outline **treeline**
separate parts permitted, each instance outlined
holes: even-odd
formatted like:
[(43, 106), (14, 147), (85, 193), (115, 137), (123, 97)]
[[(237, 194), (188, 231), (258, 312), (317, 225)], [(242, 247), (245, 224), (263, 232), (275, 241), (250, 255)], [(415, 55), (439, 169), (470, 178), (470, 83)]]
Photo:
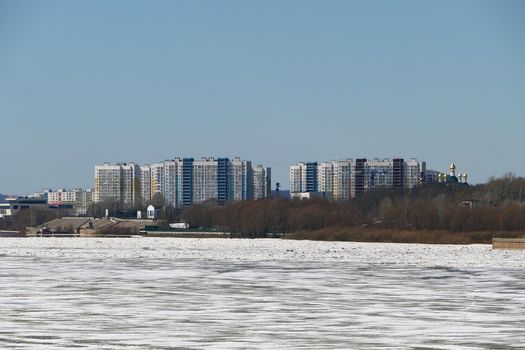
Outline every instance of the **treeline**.
[[(354, 199), (346, 201), (334, 201), (321, 199), (303, 200), (274, 199), (234, 202), (221, 206), (211, 201), (182, 210), (166, 206), (162, 196), (156, 196), (152, 201), (158, 210), (160, 226), (173, 222), (184, 221), (194, 228), (200, 227), (236, 233), (242, 236), (256, 237), (274, 233), (328, 232), (333, 236), (352, 229), (351, 235), (356, 235), (356, 229), (395, 230), (402, 232), (420, 231), (477, 232), (499, 231), (514, 232), (525, 231), (525, 178), (507, 175), (501, 178), (493, 179), (484, 184), (474, 186), (435, 184), (419, 186), (409, 191), (397, 191), (392, 189), (369, 191)], [(35, 226), (67, 214), (67, 211), (34, 208), (22, 211), (10, 218), (0, 219), (0, 229), (10, 229), (21, 230), (29, 226)], [(142, 206), (131, 208), (120, 208), (117, 203), (101, 203), (88, 209), (88, 216), (104, 216), (106, 207), (112, 216), (119, 216), (119, 211), (126, 210), (130, 216), (136, 215), (136, 209), (145, 210)]]
[(0, 229), (7, 230), (13, 230), (22, 231), (27, 227), (40, 225), (44, 223), (52, 220), (56, 218), (60, 218), (68, 213), (68, 211), (52, 209), (36, 208), (32, 208), (28, 209), (22, 210), (15, 215), (11, 217), (5, 217), (0, 220)]
[(512, 231), (525, 230), (525, 179), (508, 175), (502, 178), (490, 180), (487, 184), (472, 186), (436, 184), (420, 186), (410, 191), (380, 190), (368, 192), (354, 199), (347, 201), (333, 201), (322, 199), (300, 200), (289, 200), (285, 199), (236, 202), (223, 206), (217, 206), (212, 203), (196, 205), (183, 211), (181, 219), (186, 221), (192, 227), (212, 228), (247, 235), (264, 235), (270, 233), (284, 233), (320, 230), (333, 227), (346, 228), (362, 227), (411, 231), (427, 230), (431, 231), (442, 230), (453, 232), (498, 231)]

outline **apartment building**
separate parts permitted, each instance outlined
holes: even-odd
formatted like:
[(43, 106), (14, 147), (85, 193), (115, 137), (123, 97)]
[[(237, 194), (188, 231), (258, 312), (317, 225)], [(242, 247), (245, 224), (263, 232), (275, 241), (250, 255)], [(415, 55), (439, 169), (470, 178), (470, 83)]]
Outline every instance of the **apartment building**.
[(174, 159), (172, 160), (165, 160), (163, 163), (163, 168), (164, 172), (163, 179), (163, 189), (161, 193), (163, 194), (166, 204), (174, 207), (178, 206), (179, 200), (179, 194), (178, 189), (180, 186), (179, 180), (180, 181), (179, 173), (181, 170), (181, 166), (182, 164), (180, 159)]
[(48, 198), (47, 201), (50, 206), (71, 206), (73, 209), (76, 215), (86, 215), (90, 206), (92, 205), (93, 201), (93, 193), (92, 189), (73, 189), (69, 190), (65, 189), (58, 189), (55, 191), (49, 191), (47, 194)]
[(332, 162), (322, 162), (318, 164), (317, 175), (318, 188), (319, 192), (334, 192), (334, 167)]
[(253, 168), (253, 199), (261, 199), (270, 197), (271, 189), (271, 168), (266, 168), (261, 165), (257, 165), (257, 166)]
[(350, 159), (325, 162), (301, 162), (290, 166), (290, 187), (292, 193), (321, 192), (331, 193), (332, 198), (339, 200), (349, 199), (367, 191), (383, 188), (411, 188), (423, 182), (426, 167), (426, 163), (412, 159), (406, 161), (400, 158), (390, 159), (381, 159), (377, 158), (371, 159), (360, 158), (354, 160)]
[(290, 166), (290, 191), (291, 193), (295, 193), (306, 192), (305, 190), (305, 186), (303, 186), (303, 173), (305, 173), (305, 163), (300, 163)]
[(426, 169), (426, 162), (422, 161), (418, 161), (417, 159), (411, 158), (413, 159), (407, 160), (403, 163), (404, 177), (404, 188), (412, 188), (426, 181), (425, 175), (427, 170)]
[(251, 161), (237, 159), (205, 157), (197, 160), (193, 158), (176, 158), (148, 165), (138, 166), (132, 163), (112, 165), (106, 164), (95, 167), (95, 201), (114, 200), (126, 205), (130, 203), (149, 203), (156, 194), (162, 194), (166, 204), (175, 207), (191, 206), (212, 199), (221, 204), (234, 200), (241, 200), (265, 198), (269, 196), (271, 185), (271, 169), (260, 166), (253, 168)]
[(331, 181), (332, 185), (332, 197), (336, 200), (348, 200), (350, 197), (350, 187), (351, 173), (352, 165), (350, 160), (341, 160), (337, 161), (331, 161), (332, 171), (332, 176), (333, 176)]
[[(192, 199), (192, 204), (198, 204), (210, 199), (218, 199), (218, 182), (219, 178), (218, 169), (218, 159), (207, 157), (200, 160), (196, 160), (193, 162), (192, 183), (192, 188), (193, 192)], [(223, 180), (222, 176), (220, 180)]]
[(94, 202), (99, 203), (109, 201), (121, 202), (122, 187), (121, 185), (122, 181), (121, 176), (121, 165), (111, 165), (108, 163), (95, 166), (95, 173), (94, 196)]
[(140, 189), (141, 193), (140, 195), (142, 200), (142, 204), (145, 205), (151, 202), (152, 194), (151, 172), (151, 168), (150, 165), (145, 164), (147, 165), (140, 166)]
[(119, 163), (111, 166), (108, 162), (103, 165), (95, 165), (95, 185), (93, 198), (94, 202), (99, 203), (109, 201), (119, 203), (122, 205), (132, 207), (140, 198), (141, 193), (140, 186), (140, 167), (133, 163)]
[(290, 166), (290, 173), (291, 191), (292, 193), (301, 192), (318, 192), (319, 182), (318, 175), (318, 171), (319, 171), (317, 162), (301, 162), (294, 165)]
[(361, 193), (371, 190), (385, 188), (410, 189), (424, 182), (424, 173), (426, 169), (426, 163), (413, 158), (407, 161), (401, 158), (387, 159), (389, 158), (382, 159), (376, 158), (369, 160), (363, 158), (355, 160), (355, 166), (351, 180), (352, 198)]
[(251, 180), (254, 175), (251, 161), (243, 160), (237, 157), (232, 159), (230, 165), (230, 177), (231, 185), (230, 189), (231, 193), (231, 199), (236, 201), (237, 200), (245, 200), (253, 198), (253, 183)]

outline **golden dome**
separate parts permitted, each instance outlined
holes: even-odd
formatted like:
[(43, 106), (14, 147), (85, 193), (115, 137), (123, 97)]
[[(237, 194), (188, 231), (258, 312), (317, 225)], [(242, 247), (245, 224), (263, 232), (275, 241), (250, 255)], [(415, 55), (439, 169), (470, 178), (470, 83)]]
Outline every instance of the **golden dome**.
[(454, 163), (451, 163), (450, 168), (451, 171), (455, 171), (456, 167)]

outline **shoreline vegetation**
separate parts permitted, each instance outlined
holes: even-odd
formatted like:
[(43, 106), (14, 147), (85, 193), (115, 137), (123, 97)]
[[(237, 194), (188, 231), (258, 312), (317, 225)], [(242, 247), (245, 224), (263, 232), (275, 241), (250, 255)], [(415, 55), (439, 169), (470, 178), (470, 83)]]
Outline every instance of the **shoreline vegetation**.
[[(458, 244), (491, 243), (492, 238), (525, 238), (525, 179), (508, 174), (501, 178), (491, 179), (486, 183), (472, 186), (442, 184), (428, 184), (416, 187), (411, 190), (379, 189), (362, 194), (352, 200), (338, 201), (323, 199), (300, 200), (280, 199), (267, 199), (232, 202), (219, 206), (214, 200), (183, 209), (166, 206), (163, 199), (156, 198), (159, 215), (157, 222), (160, 229), (169, 227), (167, 223), (184, 222), (189, 224), (190, 229), (214, 232), (231, 232), (230, 237), (241, 238), (282, 237), (286, 239), (304, 239), (326, 241), (386, 242), (403, 243)], [(9, 220), (0, 220), (0, 230), (23, 230), (27, 227), (39, 225), (65, 214), (56, 211), (27, 209)], [(131, 213), (144, 207), (139, 205), (132, 208), (120, 208), (117, 203), (99, 203), (88, 215), (98, 217), (109, 207), (116, 212), (126, 210)], [(127, 228), (119, 235), (138, 234), (138, 229)]]
[(247, 237), (262, 237), (275, 233), (285, 233), (285, 238), (333, 241), (460, 244), (483, 243), (491, 244), (493, 237), (506, 238), (518, 238), (525, 237), (525, 179), (508, 174), (498, 179), (492, 178), (487, 183), (471, 186), (438, 183), (419, 186), (411, 190), (379, 189), (362, 194), (353, 199), (344, 201), (334, 201), (323, 199), (297, 200), (280, 199), (237, 202), (219, 206), (212, 202), (196, 205), (183, 211), (181, 218), (192, 227), (213, 228)]

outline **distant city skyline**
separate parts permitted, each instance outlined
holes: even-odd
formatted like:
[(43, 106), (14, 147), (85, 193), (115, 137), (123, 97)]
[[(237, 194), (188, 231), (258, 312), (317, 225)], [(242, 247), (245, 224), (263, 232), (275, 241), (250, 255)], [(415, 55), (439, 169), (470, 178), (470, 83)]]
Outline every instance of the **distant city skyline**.
[(3, 155), (0, 170), (0, 193), (26, 194), (45, 188), (94, 187), (92, 170), (96, 164), (135, 161), (138, 165), (179, 156), (241, 157), (272, 168), (272, 181), (289, 188), (288, 166), (301, 161), (326, 161), (353, 158), (417, 158), (427, 161), (427, 168), (445, 172), (452, 161), (469, 174), (469, 182), (476, 183), (510, 172), (525, 177), (525, 137), (525, 1), (327, 1), (267, 1), (263, 2), (219, 1), (186, 2), (178, 1), (13, 1), (0, 1), (0, 146)]
[[(102, 165), (108, 165), (109, 167), (134, 165), (138, 168), (142, 168), (146, 167), (150, 168), (172, 162), (182, 162), (183, 158), (188, 158), (199, 161), (226, 159), (232, 161), (240, 161), (242, 157), (215, 157), (211, 156), (195, 157), (180, 157), (176, 157), (168, 158), (167, 159), (141, 163), (134, 160), (110, 162), (100, 162), (94, 166), (96, 168)], [(406, 162), (411, 162), (422, 163), (416, 158), (407, 158), (407, 159), (396, 157), (388, 158), (372, 157), (368, 158), (352, 157), (328, 160), (315, 160), (311, 159), (316, 165), (323, 166), (323, 164), (332, 164), (343, 163), (354, 164), (356, 160), (361, 159), (373, 164), (377, 162), (381, 163), (384, 162), (391, 163), (393, 159), (397, 158)], [(44, 186), (24, 192), (17, 193), (15, 192), (0, 192), (0, 194), (7, 195), (32, 195), (49, 190), (70, 190), (87, 189), (96, 190), (96, 178), (90, 184), (83, 186), (78, 185), (58, 186)], [(274, 190), (277, 182), (280, 182), (280, 190), (294, 192), (294, 182), (291, 178), (290, 170), (298, 164), (305, 164), (309, 162), (300, 162), (289, 164), (288, 169), (288, 178), (284, 183), (279, 181), (271, 180), (271, 186), (270, 190)], [(440, 173), (446, 174), (449, 170), (450, 166), (442, 169), (426, 168), (426, 161), (422, 161), (425, 165), (416, 172), (429, 172), (425, 175), (432, 177)], [(253, 162), (254, 167), (262, 167), (263, 165)], [(437, 182), (437, 178), (429, 182)], [(251, 167), (252, 161), (249, 161)], [(409, 188), (414, 187), (411, 184)]]

